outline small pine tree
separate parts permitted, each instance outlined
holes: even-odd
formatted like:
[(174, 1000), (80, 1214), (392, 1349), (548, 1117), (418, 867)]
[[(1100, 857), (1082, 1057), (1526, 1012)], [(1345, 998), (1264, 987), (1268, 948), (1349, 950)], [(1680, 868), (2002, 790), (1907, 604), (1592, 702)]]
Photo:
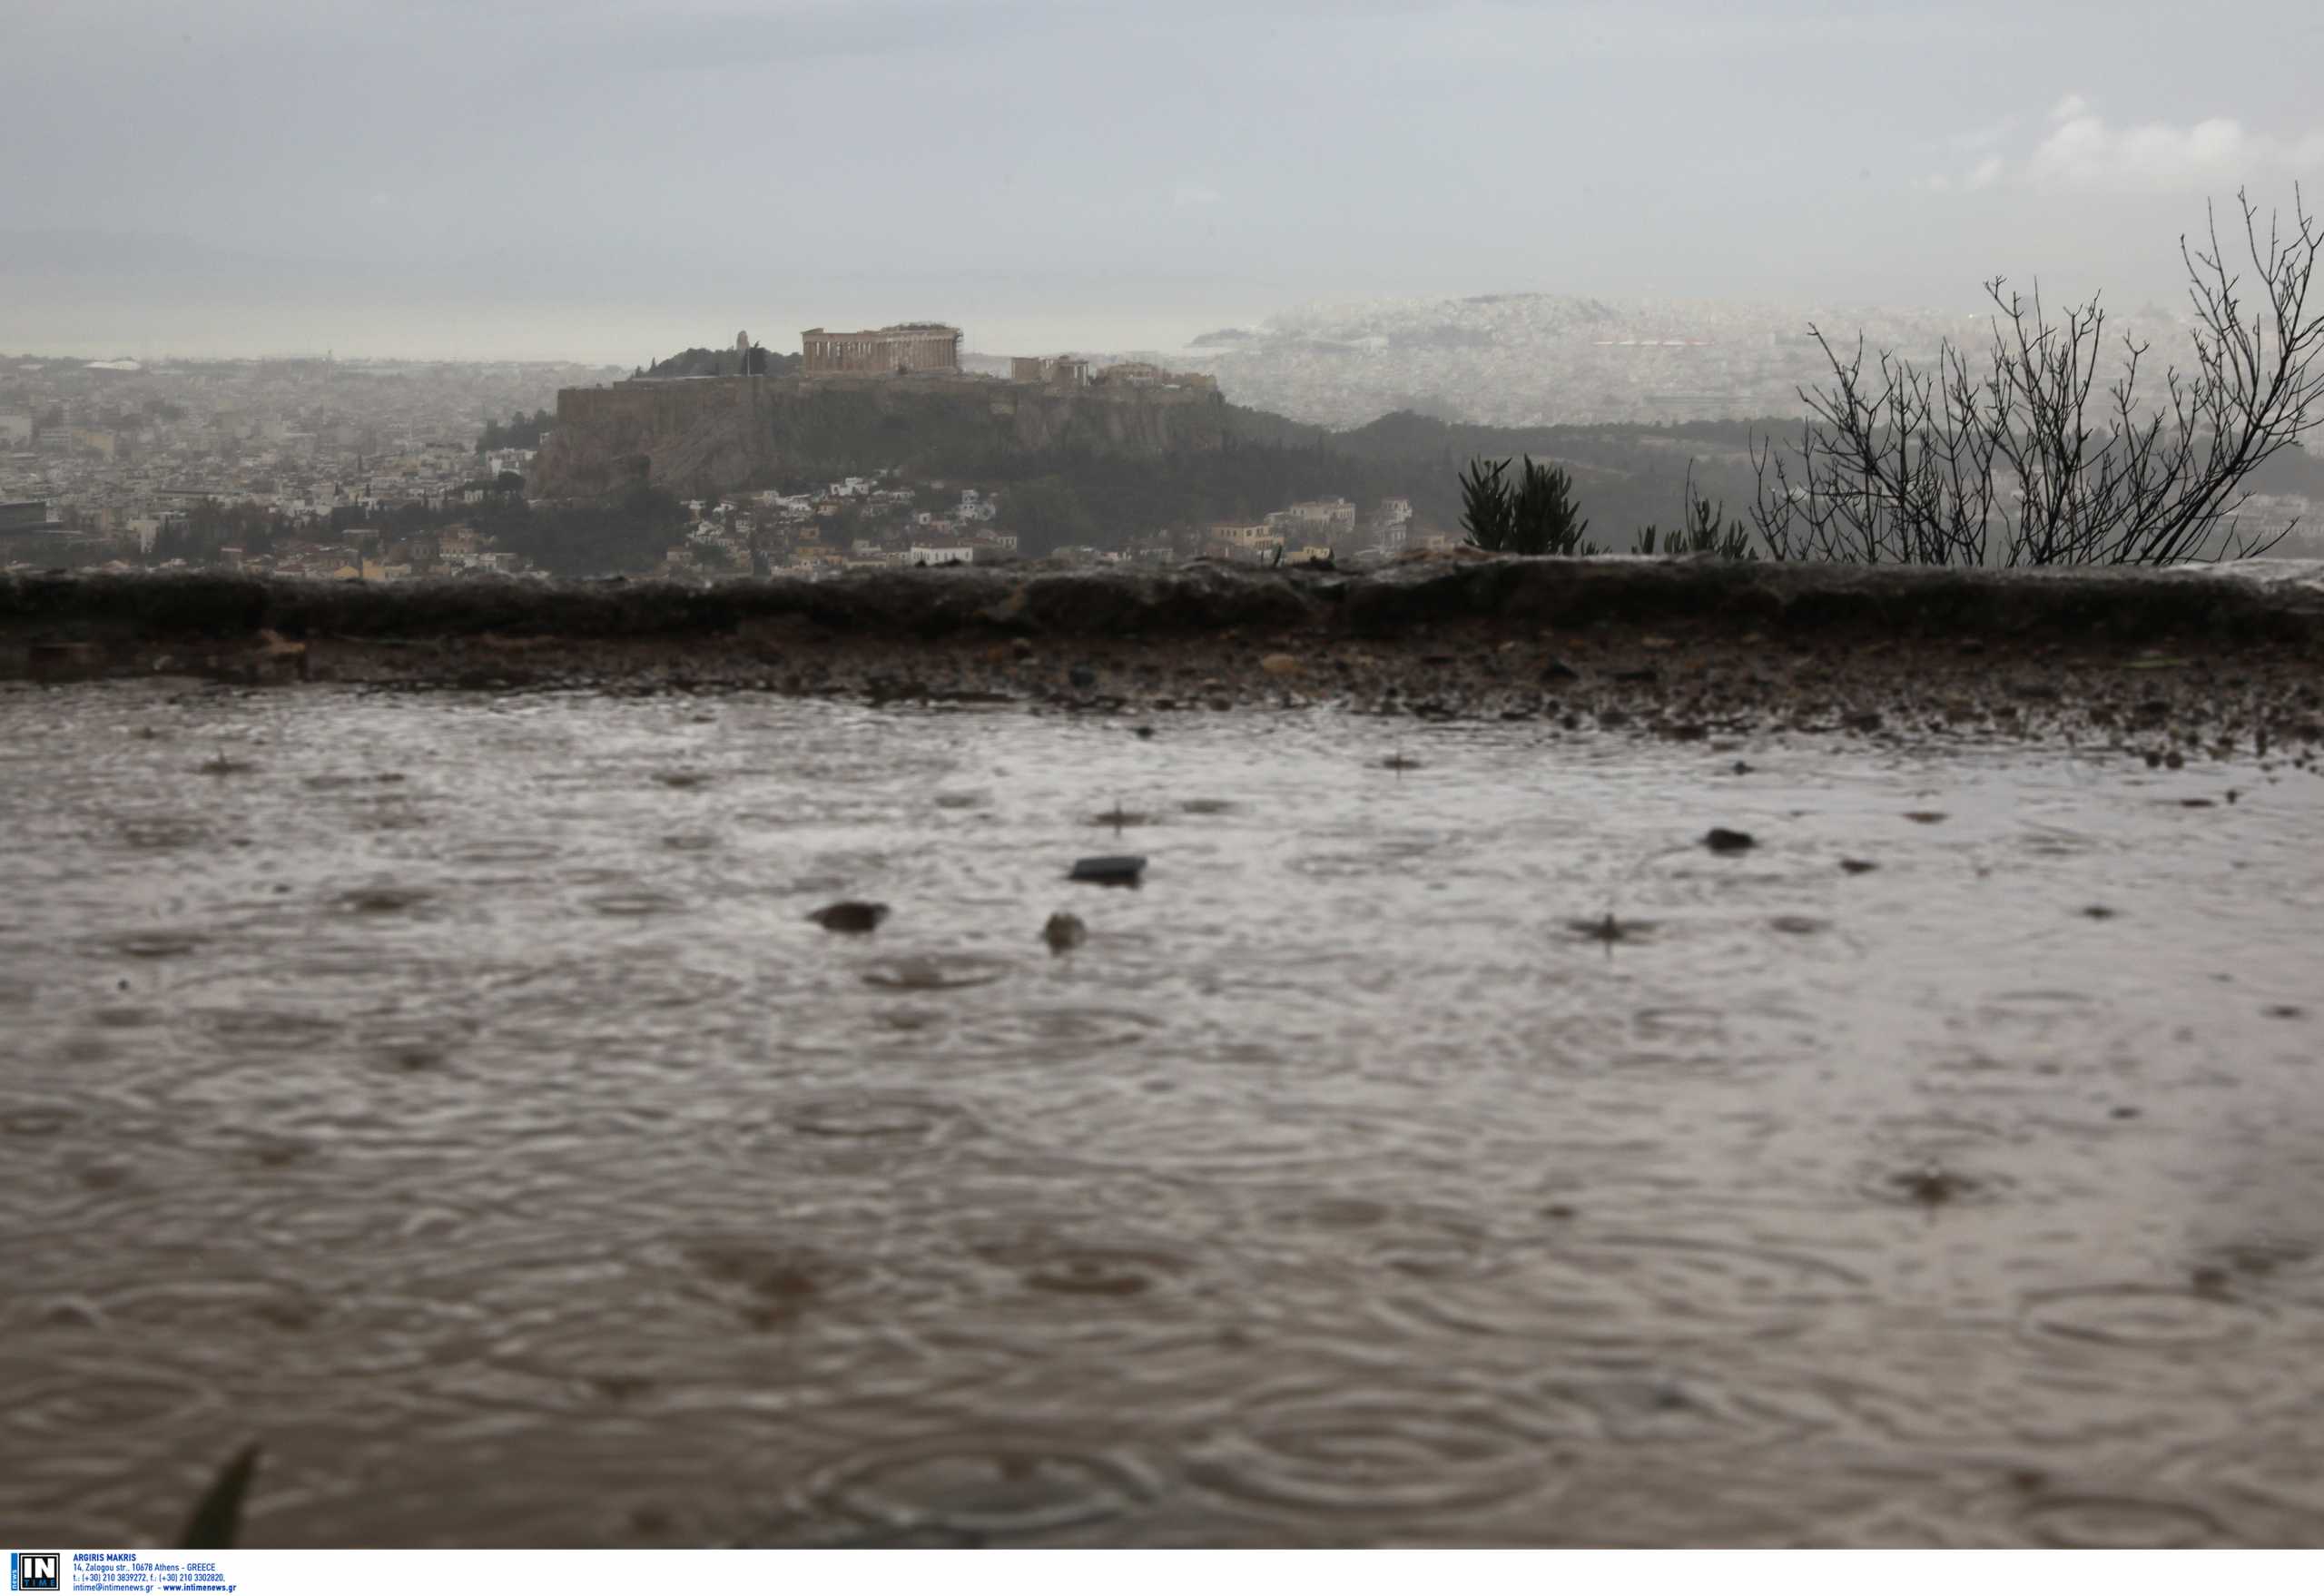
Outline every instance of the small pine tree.
[(1469, 545), (1489, 551), (1527, 555), (1588, 556), (1603, 552), (1582, 537), (1588, 525), (1573, 498), (1571, 478), (1563, 468), (1544, 466), (1526, 457), (1519, 480), (1512, 486), (1505, 478), (1511, 461), (1488, 462), (1473, 459), (1462, 481), (1464, 507), (1463, 523)]
[(1512, 547), (1514, 525), (1512, 495), (1504, 478), (1510, 462), (1506, 460), (1489, 463), (1473, 458), (1461, 481), (1463, 502), (1463, 526), (1468, 545), (1491, 552), (1508, 552)]
[(1583, 539), (1589, 522), (1580, 515), (1570, 475), (1563, 468), (1541, 466), (1527, 458), (1512, 503), (1514, 552), (1529, 555), (1587, 556), (1601, 551)]
[(1757, 553), (1750, 534), (1741, 520), (1726, 518), (1723, 500), (1716, 505), (1706, 496), (1697, 494), (1690, 460), (1683, 497), (1685, 517), (1681, 528), (1665, 537), (1655, 525), (1640, 529), (1632, 552), (1643, 555), (1711, 555), (1728, 560), (1756, 560)]

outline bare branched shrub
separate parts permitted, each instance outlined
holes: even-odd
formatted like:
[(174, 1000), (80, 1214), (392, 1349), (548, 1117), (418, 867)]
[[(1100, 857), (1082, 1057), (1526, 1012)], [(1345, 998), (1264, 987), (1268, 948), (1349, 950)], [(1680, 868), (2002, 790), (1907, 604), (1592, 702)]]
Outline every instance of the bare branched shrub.
[(2195, 319), (2192, 369), (2166, 369), (2151, 398), (2137, 391), (2150, 346), (2124, 337), (2118, 378), (2101, 389), (2105, 318), (2095, 299), (2052, 320), (2036, 291), (2029, 300), (1994, 279), (1984, 286), (1995, 308), (1989, 366), (1945, 340), (1932, 369), (1885, 351), (1867, 373), (1862, 340), (1846, 358), (1811, 328), (1833, 370), (1830, 387), (1800, 393), (1810, 411), (1796, 447), (1754, 442), (1758, 488), (1752, 518), (1773, 557), (1951, 565), (2157, 565), (2265, 553), (2292, 527), (2242, 537), (2237, 527), (2250, 473), (2324, 420), (2324, 314), (2310, 313), (2308, 296), (2323, 234), (2296, 192), (2290, 232), (2270, 213), (2263, 234), (2256, 207), (2239, 192), (2249, 269), (2230, 264), (2211, 216), (2207, 251), (2181, 239)]

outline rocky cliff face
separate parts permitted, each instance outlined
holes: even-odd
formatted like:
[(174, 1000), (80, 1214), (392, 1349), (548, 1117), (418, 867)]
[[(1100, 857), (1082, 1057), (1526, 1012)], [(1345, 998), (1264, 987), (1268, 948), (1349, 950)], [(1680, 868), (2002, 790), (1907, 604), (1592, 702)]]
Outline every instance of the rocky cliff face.
[(535, 461), (528, 489), (536, 498), (573, 498), (606, 494), (643, 479), (684, 494), (727, 491), (790, 478), (828, 477), (893, 466), (966, 472), (981, 460), (1067, 450), (1135, 456), (1216, 450), (1224, 439), (1226, 409), (1214, 392), (1167, 388), (1058, 389), (967, 377), (842, 379), (725, 378), (628, 383), (560, 391), (556, 421)]

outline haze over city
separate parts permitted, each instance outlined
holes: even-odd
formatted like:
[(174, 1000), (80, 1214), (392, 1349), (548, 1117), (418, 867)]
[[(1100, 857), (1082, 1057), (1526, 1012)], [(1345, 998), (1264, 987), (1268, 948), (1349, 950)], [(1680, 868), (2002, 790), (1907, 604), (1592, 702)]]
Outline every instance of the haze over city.
[(939, 314), (969, 329), (970, 348), (1168, 348), (1311, 301), (1508, 292), (1974, 309), (1979, 281), (1996, 271), (2128, 305), (2181, 300), (2176, 238), (2240, 183), (2274, 201), (2324, 166), (2324, 117), (2312, 80), (2324, 23), (2305, 5), (1049, 5), (690, 3), (642, 11), (591, 0), (473, 5), (230, 0), (192, 12), (129, 0), (11, 1), (0, 78), (17, 126), (57, 132), (0, 145), (0, 350), (97, 356), (340, 354), (632, 362), (735, 324), (784, 330)]

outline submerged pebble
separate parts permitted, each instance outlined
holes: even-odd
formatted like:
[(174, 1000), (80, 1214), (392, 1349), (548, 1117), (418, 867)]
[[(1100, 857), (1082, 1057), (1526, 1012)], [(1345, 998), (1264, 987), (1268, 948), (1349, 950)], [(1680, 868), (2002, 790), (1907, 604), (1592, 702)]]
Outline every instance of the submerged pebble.
[(1078, 882), (1110, 885), (1137, 885), (1147, 862), (1144, 856), (1116, 855), (1089, 857), (1078, 860), (1071, 868), (1069, 879)]
[(864, 934), (874, 931), (890, 914), (889, 907), (883, 903), (848, 901), (833, 903), (813, 912), (808, 918), (827, 931), (849, 934)]

